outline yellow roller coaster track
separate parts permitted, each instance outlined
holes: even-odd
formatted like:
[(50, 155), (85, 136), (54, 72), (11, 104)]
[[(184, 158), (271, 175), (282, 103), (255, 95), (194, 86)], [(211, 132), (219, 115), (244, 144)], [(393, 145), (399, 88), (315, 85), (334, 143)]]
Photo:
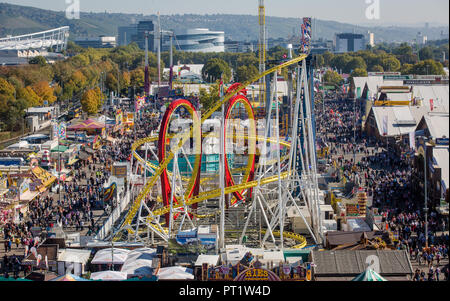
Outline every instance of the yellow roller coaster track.
[[(178, 152), (186, 142), (193, 135), (193, 128), (191, 125), (190, 132), (176, 134), (172, 137), (179, 139), (179, 143), (169, 152), (159, 166), (154, 165), (141, 158), (135, 151), (144, 144), (156, 141), (157, 137), (149, 137), (136, 141), (132, 146), (132, 152), (134, 157), (141, 163), (155, 170), (152, 176), (148, 179), (143, 188), (134, 201), (118, 231), (114, 235), (114, 240), (118, 240), (122, 230), (126, 229), (130, 235), (135, 233), (131, 226), (133, 218), (135, 217), (141, 205), (142, 200), (148, 195), (151, 189), (156, 183), (158, 179), (174, 157), (176, 152)], [(274, 72), (301, 62), (307, 58), (307, 54), (303, 54), (296, 58), (274, 67), (244, 83), (229, 93), (222, 99), (216, 103), (214, 107), (210, 108), (206, 113), (202, 115), (201, 123), (204, 123), (215, 112), (219, 109), (241, 90), (252, 83)], [(264, 178), (259, 181), (254, 181), (225, 188), (225, 194), (229, 194), (258, 186), (259, 185), (266, 185), (278, 181), (278, 176)], [(193, 198), (186, 200), (185, 205), (181, 202), (174, 207), (175, 208), (196, 204), (209, 199), (220, 197), (221, 193), (221, 189), (215, 189), (215, 190), (204, 192)], [(169, 213), (170, 207), (167, 206), (151, 212), (147, 219), (147, 223), (156, 223), (155, 217)], [(287, 172), (280, 174), (283, 180), (289, 176)], [(159, 231), (166, 232), (158, 223)], [(290, 144), (285, 142), (280, 143), (286, 146), (290, 146)], [(256, 139), (265, 139), (260, 137), (256, 137)], [(303, 238), (305, 243), (306, 246), (306, 239)]]

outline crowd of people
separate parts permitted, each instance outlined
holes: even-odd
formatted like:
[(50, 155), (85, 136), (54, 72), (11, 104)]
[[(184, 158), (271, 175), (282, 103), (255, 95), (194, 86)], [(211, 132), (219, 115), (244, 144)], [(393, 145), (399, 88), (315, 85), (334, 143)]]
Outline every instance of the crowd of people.
[[(326, 101), (325, 107), (316, 106), (317, 126), (318, 136), (328, 145), (329, 151), (325, 156), (327, 163), (337, 171), (336, 181), (342, 180), (337, 175), (342, 175), (346, 182), (352, 182), (358, 187), (363, 187), (372, 201), (372, 207), (378, 208), (389, 228), (396, 237), (395, 247), (407, 250), (419, 266), (414, 276), (414, 280), (421, 281), (428, 281), (439, 280), (442, 274), (448, 281), (448, 264), (444, 269), (440, 268), (441, 260), (448, 257), (448, 219), (434, 211), (430, 211), (428, 215), (428, 241), (425, 232), (425, 216), (423, 208), (423, 200), (413, 192), (413, 175), (418, 173), (412, 161), (411, 149), (405, 145), (388, 145), (388, 142), (366, 138), (363, 133), (355, 128), (359, 119), (358, 110), (354, 110), (354, 102), (346, 100)], [(422, 264), (426, 270), (422, 270)]]
[[(137, 139), (146, 137), (159, 126), (159, 120), (148, 118), (151, 113), (146, 113), (136, 121), (136, 130), (122, 133), (109, 133), (114, 142), (108, 144), (92, 153), (90, 157), (79, 161), (72, 167), (70, 181), (61, 181), (60, 187), (57, 182), (54, 190), (38, 197), (29, 204), (28, 215), (19, 214), (19, 223), (8, 222), (0, 226), (4, 242), (4, 254), (2, 266), (2, 273), (6, 278), (10, 273), (14, 273), (14, 278), (20, 270), (21, 259), (29, 253), (30, 249), (44, 239), (46, 234), (55, 226), (59, 226), (66, 232), (78, 232), (87, 229), (86, 236), (94, 236), (102, 225), (94, 215), (94, 210), (104, 211), (103, 216), (110, 214), (113, 206), (113, 200), (106, 202), (103, 197), (104, 187), (111, 174), (111, 167), (114, 162), (129, 162), (131, 157), (131, 145)], [(24, 248), (23, 255), (7, 255), (15, 249)], [(37, 227), (41, 228), (40, 235), (33, 235), (31, 230)]]

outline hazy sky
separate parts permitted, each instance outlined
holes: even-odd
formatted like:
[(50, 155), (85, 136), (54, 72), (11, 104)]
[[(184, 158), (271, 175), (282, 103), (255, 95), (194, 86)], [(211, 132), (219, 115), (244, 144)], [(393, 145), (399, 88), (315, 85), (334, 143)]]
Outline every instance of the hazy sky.
[[(428, 22), (445, 24), (449, 24), (449, 0), (380, 0), (380, 20), (367, 20), (365, 11), (368, 6), (367, 2), (377, 0), (266, 0), (266, 14), (270, 16), (297, 17), (311, 16), (320, 19), (359, 24), (365, 23), (370, 24), (407, 24)], [(183, 14), (187, 13), (202, 14), (228, 13), (233, 14), (247, 14), (258, 15), (258, 0), (252, 0), (120, 0), (79, 0), (81, 11), (108, 12), (155, 14), (158, 10), (163, 14)], [(66, 1), (71, 2), (76, 0), (0, 0), (2, 2), (36, 7), (61, 11), (67, 7)]]

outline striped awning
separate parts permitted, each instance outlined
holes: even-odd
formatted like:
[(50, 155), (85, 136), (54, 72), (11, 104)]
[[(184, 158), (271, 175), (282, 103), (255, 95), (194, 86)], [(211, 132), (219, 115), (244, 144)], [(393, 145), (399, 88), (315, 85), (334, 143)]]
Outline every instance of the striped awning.
[(361, 274), (354, 278), (352, 281), (387, 281), (387, 280), (371, 269), (367, 269)]

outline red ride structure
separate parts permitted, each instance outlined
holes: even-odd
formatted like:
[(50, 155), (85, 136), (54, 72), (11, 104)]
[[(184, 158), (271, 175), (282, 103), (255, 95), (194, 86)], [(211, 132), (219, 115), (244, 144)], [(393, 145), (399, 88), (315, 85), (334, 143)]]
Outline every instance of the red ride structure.
[[(189, 182), (183, 198), (187, 200), (192, 198), (198, 196), (199, 192), (202, 158), (202, 142), (201, 121), (193, 105), (188, 100), (180, 99), (175, 101), (168, 107), (162, 120), (159, 134), (158, 149), (158, 157), (161, 164), (166, 158), (166, 146), (168, 141), (171, 137), (168, 134), (171, 118), (177, 109), (181, 107), (185, 108), (190, 114), (193, 120), (192, 131), (195, 147), (195, 153), (196, 159), (194, 164), (191, 178)], [(231, 98), (227, 106), (225, 114), (225, 125), (223, 129), (224, 133), (224, 153), (226, 154), (227, 125), (234, 108), (243, 105), (248, 115), (249, 120), (246, 140), (248, 141), (248, 161), (243, 178), (242, 182), (246, 183), (254, 180), (256, 156), (256, 125), (254, 113), (252, 106), (246, 96), (246, 90), (242, 89), (235, 97)], [(165, 206), (170, 206), (170, 199), (172, 192), (172, 187), (169, 178), (169, 173), (165, 169), (161, 175), (162, 198)], [(233, 199), (227, 203), (227, 207), (234, 206), (245, 201), (246, 198), (250, 198), (253, 190), (249, 189), (246, 196), (244, 196), (245, 190), (233, 192)], [(229, 187), (237, 185), (234, 181), (227, 157), (225, 155), (225, 186)], [(183, 201), (173, 193), (173, 205), (179, 204)], [(227, 90), (227, 93), (238, 88), (240, 84), (235, 84)], [(170, 214), (166, 214), (165, 217), (167, 226), (170, 220)], [(197, 205), (193, 205), (192, 209), (197, 209)], [(178, 218), (178, 214), (173, 217)]]

